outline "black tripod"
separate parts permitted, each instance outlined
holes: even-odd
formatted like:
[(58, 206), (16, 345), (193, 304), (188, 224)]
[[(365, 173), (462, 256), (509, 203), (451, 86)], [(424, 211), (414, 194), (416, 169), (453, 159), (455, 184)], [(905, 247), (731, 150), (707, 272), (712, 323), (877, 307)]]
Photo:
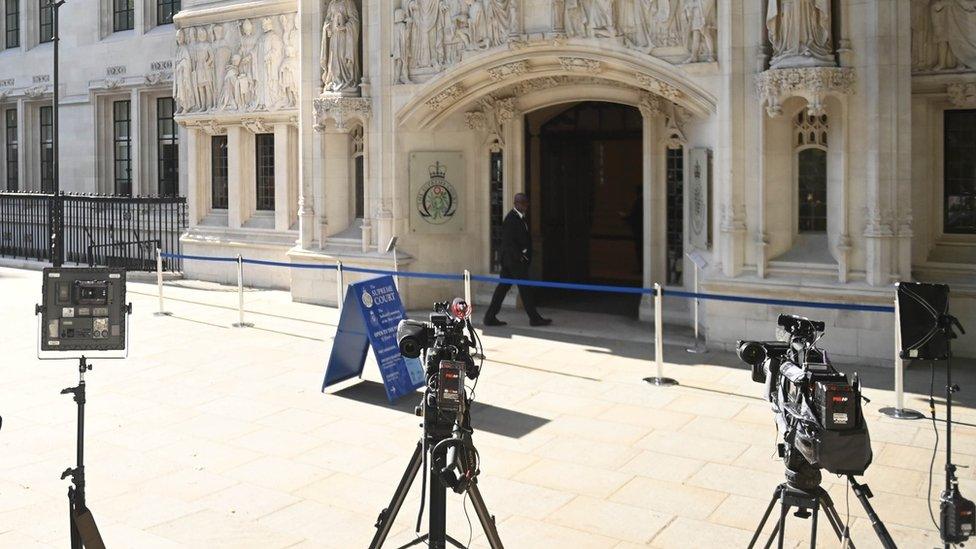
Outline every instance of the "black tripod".
[[(464, 463), (475, 451), (469, 436), (459, 438), (454, 427), (454, 416), (444, 417), (431, 402), (432, 398), (425, 394), (423, 407), (418, 407), (416, 411), (424, 417), (424, 432), (414, 451), (409, 463), (388, 506), (381, 511), (375, 525), (377, 531), (370, 545), (370, 549), (380, 549), (385, 541), (419, 471), (426, 465), (424, 476), (429, 495), (428, 533), (401, 547), (401, 549), (423, 543), (432, 549), (445, 549), (448, 543), (459, 548), (466, 547), (446, 533), (446, 508), (448, 481), (445, 473), (456, 465), (459, 471), (466, 471), (452, 486), (457, 493), (466, 492), (473, 505), (491, 548), (503, 549), (494, 521), (486, 506), (477, 485), (477, 472)], [(461, 421), (463, 429), (470, 433), (468, 414), (464, 412)], [(420, 517), (418, 517), (418, 531), (420, 526)]]
[(85, 373), (92, 368), (87, 362), (83, 355), (79, 360), (79, 386), (63, 389), (60, 394), (74, 394), (74, 400), (77, 404), (77, 462), (76, 467), (66, 469), (61, 476), (62, 480), (71, 476), (72, 486), (68, 488), (69, 510), (69, 518), (72, 549), (104, 549), (105, 547), (90, 510), (86, 507), (85, 494), (84, 442), (84, 409), (86, 401), (86, 390)]
[[(810, 549), (816, 549), (818, 513), (821, 509), (839, 540), (848, 542), (847, 548), (854, 549), (854, 544), (847, 538), (848, 532), (829, 495), (820, 485), (822, 477), (820, 471), (804, 461), (793, 470), (787, 469), (787, 482), (781, 484), (775, 489), (772, 499), (759, 524), (749, 545), (750, 549), (754, 547), (778, 500), (781, 505), (780, 515), (764, 547), (767, 549), (772, 546), (773, 540), (777, 538), (777, 549), (783, 549), (786, 518), (791, 508), (796, 508), (795, 516), (803, 519), (812, 517), (810, 541)], [(873, 495), (867, 485), (858, 483), (852, 475), (848, 475), (847, 480), (869, 518), (876, 533), (884, 549), (897, 549), (895, 544), (885, 526), (874, 510), (869, 501)]]
[[(952, 326), (957, 327), (961, 333), (965, 335), (965, 330), (954, 316), (944, 313), (938, 317), (938, 330), (945, 339), (946, 387), (946, 445), (945, 488), (941, 495), (940, 515), (940, 534), (943, 540), (945, 549), (949, 549), (951, 543), (960, 543), (967, 540), (968, 536), (956, 536), (957, 519), (952, 511), (952, 503), (961, 498), (958, 488), (958, 481), (955, 473), (956, 467), (951, 460), (952, 406), (952, 394), (960, 390), (959, 385), (954, 385), (951, 380), (951, 340), (957, 337)], [(934, 398), (930, 395), (930, 415), (935, 422), (935, 405)]]

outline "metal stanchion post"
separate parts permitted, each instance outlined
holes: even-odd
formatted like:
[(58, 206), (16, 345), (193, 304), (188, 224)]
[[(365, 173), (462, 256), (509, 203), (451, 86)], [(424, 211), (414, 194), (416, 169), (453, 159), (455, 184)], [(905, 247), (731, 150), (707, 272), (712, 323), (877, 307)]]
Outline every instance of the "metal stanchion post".
[(397, 236), (393, 236), (388, 243), (386, 251), (392, 254), (394, 278), (394, 284), (398, 291), (399, 289), (398, 261), (396, 246), (397, 246), (398, 238)]
[(337, 290), (337, 308), (341, 314), (344, 299), (344, 291), (343, 271), (342, 264), (341, 260), (337, 260), (336, 272)]
[(704, 343), (700, 338), (699, 329), (700, 331), (700, 299), (697, 295), (700, 293), (699, 280), (699, 268), (696, 263), (693, 270), (694, 291), (696, 296), (693, 302), (693, 318), (694, 340), (692, 347), (686, 348), (686, 352), (698, 354), (707, 353), (707, 349)]
[(162, 260), (161, 249), (157, 247), (156, 250), (156, 263), (158, 299), (158, 310), (153, 316), (170, 316), (171, 312), (166, 312), (164, 307), (163, 288)]
[(240, 328), (253, 326), (253, 324), (246, 323), (244, 319), (244, 294), (243, 283), (244, 279), (243, 274), (243, 257), (238, 253), (237, 260), (238, 294), (239, 300), (238, 308), (239, 318), (238, 322), (233, 324), (234, 327), (240, 327)]
[(901, 347), (900, 320), (900, 310), (898, 302), (896, 297), (894, 307), (895, 311), (894, 316), (894, 327), (895, 333), (894, 366), (895, 374), (894, 378), (895, 394), (896, 403), (895, 407), (888, 407), (882, 408), (878, 411), (886, 416), (898, 419), (920, 419), (925, 417), (923, 414), (916, 410), (904, 408), (904, 360), (900, 357)]
[(471, 280), (471, 274), (469, 270), (465, 269), (463, 272), (464, 292), (465, 300), (469, 307), (472, 305)]
[(654, 312), (655, 320), (654, 324), (655, 334), (655, 359), (657, 372), (657, 376), (644, 378), (645, 382), (658, 386), (669, 386), (679, 384), (676, 380), (670, 378), (664, 377), (663, 372), (663, 293), (661, 285), (655, 282)]

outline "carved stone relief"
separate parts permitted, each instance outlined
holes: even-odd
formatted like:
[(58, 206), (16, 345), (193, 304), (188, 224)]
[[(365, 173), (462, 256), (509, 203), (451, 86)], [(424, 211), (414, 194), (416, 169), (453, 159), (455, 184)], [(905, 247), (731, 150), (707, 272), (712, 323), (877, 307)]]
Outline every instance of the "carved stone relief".
[(297, 32), (295, 13), (253, 19), (248, 19), (182, 28), (177, 31), (177, 52), (173, 72), (174, 90), (179, 114), (188, 114), (227, 111), (243, 112), (272, 111), (293, 108), (297, 105), (298, 87)]
[(503, 127), (516, 116), (515, 97), (500, 97), (493, 95), (488, 95), (480, 99), (480, 110), (474, 110), (465, 113), (465, 122), (470, 129), (489, 133), (489, 139), (504, 147)]
[(521, 18), (524, 0), (396, 0), (393, 7), (394, 37), (392, 50), (394, 83), (409, 83), (424, 80), (460, 62), (466, 54), (505, 45), (515, 50), (538, 44), (559, 45), (567, 39), (594, 39), (622, 45), (677, 64), (715, 61), (716, 20), (716, 0), (561, 0), (552, 2), (552, 27), (549, 32), (524, 35)]
[(314, 127), (315, 131), (323, 131), (326, 122), (330, 120), (334, 122), (337, 129), (341, 131), (347, 130), (351, 121), (357, 120), (364, 124), (372, 117), (372, 106), (369, 98), (348, 97), (339, 95), (317, 97), (313, 102), (316, 123)]
[(971, 0), (913, 0), (911, 4), (912, 30), (912, 67), (915, 72), (968, 71), (976, 70), (976, 4)]
[(529, 71), (528, 63), (525, 61), (515, 61), (488, 69), (489, 78), (494, 81), (499, 82), (506, 80), (510, 77), (521, 75)]
[(976, 108), (976, 83), (955, 83), (947, 85), (947, 93), (951, 102), (955, 107), (967, 109)]
[(361, 76), (361, 67), (359, 51), (361, 21), (359, 12), (353, 0), (331, 0), (328, 4), (322, 29), (321, 58), (323, 93), (337, 93), (345, 95), (357, 95)]
[(809, 67), (820, 66), (835, 66), (834, 54), (831, 30), (831, 0), (767, 0), (766, 17), (766, 26), (772, 50), (771, 68)]
[(853, 93), (854, 73), (851, 68), (821, 67), (810, 67), (806, 68), (771, 69), (757, 75), (757, 91), (761, 99), (766, 105), (768, 116), (777, 116), (782, 114), (782, 102), (793, 96), (806, 98), (807, 102), (807, 110), (810, 115), (817, 116), (823, 114), (823, 100), (828, 93), (847, 95)]

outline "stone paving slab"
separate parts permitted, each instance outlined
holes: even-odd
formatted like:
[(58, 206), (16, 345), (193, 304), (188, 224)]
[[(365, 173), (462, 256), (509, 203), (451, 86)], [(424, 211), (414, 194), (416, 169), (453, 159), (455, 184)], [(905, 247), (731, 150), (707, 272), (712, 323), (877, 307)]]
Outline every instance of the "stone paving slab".
[[(235, 329), (237, 296), (231, 287), (179, 280), (166, 286), (168, 317), (152, 316), (157, 304), (153, 285), (129, 282), (129, 296), (134, 306), (130, 357), (123, 361), (97, 361), (88, 377), (87, 448), (90, 505), (109, 547), (159, 548), (182, 547), (365, 547), (374, 533), (373, 523), (393, 492), (420, 433), (410, 397), (392, 407), (386, 401), (371, 357), (361, 384), (355, 381), (319, 392), (338, 317), (336, 309), (292, 303), (287, 292), (248, 289), (245, 296), (249, 329)], [(648, 326), (619, 319), (601, 323), (596, 317), (553, 311), (556, 326), (536, 331), (510, 313), (514, 325), (483, 334), (488, 361), (478, 386), (473, 421), (482, 462), (481, 489), (507, 547), (635, 548), (744, 547), (782, 476), (782, 464), (774, 455), (775, 433), (772, 415), (745, 367), (729, 353), (688, 354), (678, 345), (666, 347), (666, 374), (681, 381), (681, 387), (653, 388), (640, 380), (653, 372)], [(67, 483), (57, 478), (74, 460), (75, 407), (59, 390), (78, 381), (72, 361), (37, 361), (33, 305), (39, 296), (40, 274), (0, 267), (0, 416), (0, 547), (64, 547), (68, 537), (64, 512)], [(865, 384), (875, 460), (864, 479), (875, 492), (874, 504), (901, 547), (933, 547), (939, 543), (925, 503), (934, 435), (931, 421), (904, 422), (879, 416), (877, 409), (893, 403), (891, 370), (857, 367)], [(960, 470), (962, 493), (976, 497), (976, 376), (970, 363), (959, 363), (954, 376), (963, 387), (954, 434), (954, 461), (972, 467)], [(447, 524), (453, 536), (476, 547), (488, 547), (469, 502), (451, 494)], [(421, 490), (413, 488), (388, 541), (390, 547), (413, 540)], [(907, 405), (927, 411), (928, 367), (915, 365), (907, 372)], [(859, 548), (879, 546), (855, 499), (850, 506), (851, 528)], [(823, 481), (843, 517), (848, 514), (845, 482), (829, 475)], [(792, 518), (787, 531), (788, 547), (807, 547), (809, 523)], [(820, 546), (834, 547), (825, 521), (820, 521)], [(941, 451), (937, 456), (934, 495), (941, 483)]]

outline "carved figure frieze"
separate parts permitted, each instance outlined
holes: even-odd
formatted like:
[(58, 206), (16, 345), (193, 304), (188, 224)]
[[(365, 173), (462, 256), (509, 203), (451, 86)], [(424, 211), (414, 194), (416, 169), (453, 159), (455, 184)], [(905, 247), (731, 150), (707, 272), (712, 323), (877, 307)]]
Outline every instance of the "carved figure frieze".
[(912, 67), (915, 72), (970, 71), (976, 70), (976, 3), (972, 0), (912, 0), (911, 5), (912, 29)]
[(331, 0), (327, 5), (322, 31), (321, 57), (323, 93), (338, 93), (346, 95), (357, 95), (361, 76), (361, 65), (359, 51), (361, 21), (359, 12), (353, 0)]
[(805, 68), (771, 69), (756, 76), (757, 91), (761, 101), (765, 103), (768, 116), (777, 116), (782, 114), (782, 102), (793, 96), (806, 98), (807, 102), (807, 110), (810, 115), (817, 116), (823, 114), (823, 101), (828, 93), (847, 95), (853, 93), (855, 78), (853, 69), (832, 67), (809, 67)]
[(178, 114), (184, 115), (222, 111), (241, 112), (277, 111), (296, 107), (298, 97), (297, 22), (294, 12), (255, 19), (246, 19), (186, 27), (176, 30), (177, 51), (172, 76)]
[(766, 26), (772, 50), (771, 68), (830, 66), (835, 65), (831, 28), (831, 0), (768, 0), (766, 11)]

